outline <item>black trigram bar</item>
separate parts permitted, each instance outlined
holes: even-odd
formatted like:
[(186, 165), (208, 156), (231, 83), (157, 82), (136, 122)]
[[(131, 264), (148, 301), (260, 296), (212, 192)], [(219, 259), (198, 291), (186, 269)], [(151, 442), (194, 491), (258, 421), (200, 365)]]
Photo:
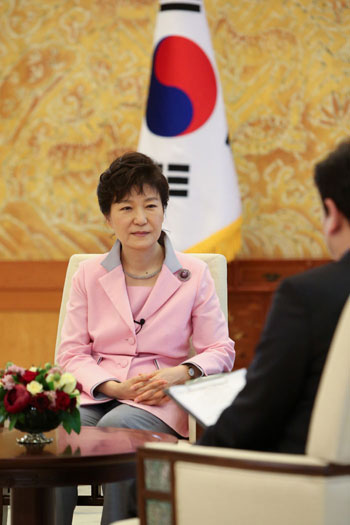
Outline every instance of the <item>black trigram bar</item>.
[(178, 176), (178, 177), (169, 176), (167, 179), (169, 184), (188, 184), (189, 179), (187, 178), (189, 177), (182, 177)]
[(169, 191), (169, 195), (175, 197), (187, 197), (188, 195), (188, 191), (186, 190), (176, 190), (170, 189)]
[(188, 195), (188, 191), (186, 190), (169, 190), (169, 193), (170, 197), (187, 197)]
[(170, 171), (185, 172), (189, 172), (189, 165), (177, 164), (168, 164), (168, 170)]
[(172, 3), (162, 4), (160, 7), (160, 11), (179, 10), (189, 11), (196, 12), (200, 12), (201, 8), (201, 6), (197, 4), (190, 3), (170, 2)]
[[(187, 176), (181, 175), (181, 173), (189, 173), (190, 169), (190, 166), (186, 164), (167, 164), (167, 171), (171, 173), (176, 172), (176, 176), (172, 174), (167, 177), (169, 185), (179, 185), (188, 186), (189, 182), (189, 177)], [(188, 197), (188, 189), (174, 189), (172, 186), (169, 191), (169, 195), (175, 197)]]

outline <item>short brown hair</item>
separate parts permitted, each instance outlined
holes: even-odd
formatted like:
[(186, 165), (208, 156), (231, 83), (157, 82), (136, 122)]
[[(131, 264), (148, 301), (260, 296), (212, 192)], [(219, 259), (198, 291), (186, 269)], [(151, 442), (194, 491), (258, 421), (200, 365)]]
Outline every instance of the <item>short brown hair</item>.
[(168, 204), (169, 196), (169, 188), (167, 180), (163, 174), (160, 167), (150, 157), (138, 152), (129, 152), (114, 160), (108, 169), (100, 175), (99, 183), (97, 189), (97, 193), (100, 210), (105, 216), (109, 216), (112, 204), (120, 201), (129, 194), (134, 187), (139, 193), (143, 193), (143, 188), (145, 184), (156, 190), (159, 194), (163, 208), (164, 210)]

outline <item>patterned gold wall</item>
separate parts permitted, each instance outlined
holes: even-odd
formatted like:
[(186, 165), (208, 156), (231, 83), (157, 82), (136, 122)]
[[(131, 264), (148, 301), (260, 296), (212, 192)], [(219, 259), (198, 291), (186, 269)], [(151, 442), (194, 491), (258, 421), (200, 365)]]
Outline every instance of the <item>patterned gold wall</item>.
[[(114, 157), (126, 150), (135, 149), (146, 100), (155, 20), (158, 7), (157, 0), (1, 0), (0, 5), (0, 154), (1, 168), (0, 191), (0, 259), (66, 259), (70, 254), (80, 251), (100, 252), (107, 250), (112, 241), (98, 209), (95, 194), (97, 176)], [(244, 205), (242, 257), (320, 257), (328, 255), (322, 239), (320, 206), (312, 181), (312, 165), (350, 132), (350, 0), (206, 0), (205, 4), (225, 98), (230, 135)]]

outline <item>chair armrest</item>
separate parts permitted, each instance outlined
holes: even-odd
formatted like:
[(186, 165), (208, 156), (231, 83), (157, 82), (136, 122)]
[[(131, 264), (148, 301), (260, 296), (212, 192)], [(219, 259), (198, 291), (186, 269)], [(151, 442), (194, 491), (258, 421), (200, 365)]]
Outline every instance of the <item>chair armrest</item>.
[[(285, 466), (326, 467), (328, 463), (319, 459), (304, 455), (272, 453), (237, 449), (231, 449), (219, 447), (209, 447), (189, 444), (180, 440), (177, 444), (157, 443), (146, 443), (144, 449), (148, 451), (154, 451), (149, 455), (167, 457), (171, 456), (172, 459), (188, 461), (208, 462), (209, 463), (222, 461), (228, 464), (232, 461), (232, 465), (243, 464), (270, 465), (276, 465), (276, 469)], [(187, 457), (182, 457), (183, 453)]]
[[(156, 516), (162, 515), (165, 521), (177, 525), (191, 525), (194, 521), (203, 525), (211, 525), (217, 522), (221, 525), (230, 525), (234, 522), (248, 524), (259, 523), (259, 525), (294, 525), (299, 522), (311, 525), (335, 525), (335, 522), (324, 519), (325, 515), (334, 519), (335, 509), (339, 509), (341, 521), (337, 520), (337, 525), (345, 525), (350, 514), (347, 507), (348, 495), (350, 488), (350, 465), (346, 473), (342, 465), (330, 465), (323, 461), (308, 456), (272, 453), (198, 446), (180, 442), (176, 444), (148, 444), (138, 450), (139, 506), (140, 524), (145, 525), (153, 523)], [(175, 516), (175, 521), (171, 521), (171, 516)]]

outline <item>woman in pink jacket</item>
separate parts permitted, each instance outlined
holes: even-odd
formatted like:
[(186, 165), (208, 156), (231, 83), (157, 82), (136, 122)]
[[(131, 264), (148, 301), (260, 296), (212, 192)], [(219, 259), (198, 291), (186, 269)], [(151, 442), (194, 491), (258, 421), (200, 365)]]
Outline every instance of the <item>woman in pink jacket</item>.
[[(100, 209), (118, 239), (109, 253), (83, 262), (74, 276), (57, 361), (67, 371), (72, 372), (83, 387), (80, 410), (83, 425), (109, 426), (159, 431), (187, 437), (187, 416), (164, 393), (164, 388), (200, 376), (231, 370), (234, 362), (234, 344), (228, 335), (227, 323), (221, 310), (212, 278), (206, 265), (198, 259), (186, 254), (175, 252), (168, 237), (161, 229), (169, 196), (168, 184), (159, 167), (148, 157), (140, 153), (128, 153), (114, 161), (100, 177), (97, 193)], [(130, 516), (124, 491), (116, 490), (116, 485), (125, 487), (125, 483), (106, 485), (102, 524)], [(67, 505), (69, 490), (59, 489), (60, 494), (66, 493), (64, 499), (66, 512), (58, 520), (59, 525), (71, 523), (74, 504)], [(195, 354), (189, 357), (191, 335)]]

